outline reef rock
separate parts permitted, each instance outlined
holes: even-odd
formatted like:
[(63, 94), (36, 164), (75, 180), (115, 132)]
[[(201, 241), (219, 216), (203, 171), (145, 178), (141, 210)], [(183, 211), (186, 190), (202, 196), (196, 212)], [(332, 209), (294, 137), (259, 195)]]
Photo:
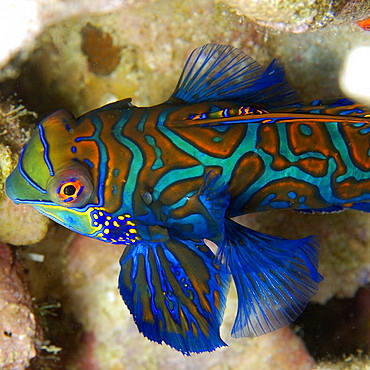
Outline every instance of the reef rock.
[(15, 261), (11, 249), (5, 244), (0, 244), (0, 326), (1, 330), (0, 335), (0, 368), (12, 370), (23, 369), (29, 365), (30, 361), (36, 354), (36, 348), (41, 344), (41, 332), (37, 326), (35, 316), (32, 307), (31, 298), (25, 283), (23, 271), (19, 263)]

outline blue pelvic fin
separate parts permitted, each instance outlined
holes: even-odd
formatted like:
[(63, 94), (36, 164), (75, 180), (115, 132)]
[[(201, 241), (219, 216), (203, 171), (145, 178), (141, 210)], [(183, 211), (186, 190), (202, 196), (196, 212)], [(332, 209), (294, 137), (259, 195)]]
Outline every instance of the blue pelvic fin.
[(285, 78), (285, 72), (279, 61), (275, 60), (265, 70), (258, 63), (238, 49), (231, 46), (212, 44), (207, 44), (202, 47), (195, 49), (189, 57), (185, 65), (181, 76), (172, 97), (178, 98), (189, 103), (224, 100), (261, 104), (267, 106), (290, 105), (299, 102), (298, 95), (289, 85)]
[(220, 185), (218, 181), (221, 177), (210, 170), (205, 176), (201, 187), (198, 192), (198, 196), (201, 202), (211, 215), (218, 225), (222, 225), (224, 221), (226, 208), (229, 206), (230, 200), (229, 188), (227, 185), (223, 184)]
[(121, 270), (119, 278), (119, 287), (122, 297), (129, 309), (139, 330), (146, 337), (153, 341), (160, 343), (165, 343), (186, 355), (202, 352), (211, 351), (226, 345), (220, 337), (219, 328), (222, 320), (229, 283), (229, 274), (214, 262), (215, 256), (205, 244), (188, 241), (184, 242), (173, 239), (164, 242), (154, 243), (141, 241), (133, 245), (127, 246), (120, 260)]
[(291, 323), (300, 315), (311, 298), (317, 290), (318, 283), (323, 279), (317, 270), (319, 246), (314, 236), (296, 240), (288, 240), (257, 232), (227, 219), (225, 224), (226, 236), (225, 245), (218, 250), (217, 258), (225, 264), (232, 275), (236, 286), (238, 297), (238, 310), (231, 336), (238, 337), (246, 336), (251, 337), (268, 333)]

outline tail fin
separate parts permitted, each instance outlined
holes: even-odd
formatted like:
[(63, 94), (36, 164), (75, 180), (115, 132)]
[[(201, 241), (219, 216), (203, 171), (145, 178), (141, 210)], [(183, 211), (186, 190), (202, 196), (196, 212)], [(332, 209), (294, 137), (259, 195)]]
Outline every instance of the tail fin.
[(302, 312), (312, 296), (316, 293), (318, 284), (322, 279), (321, 275), (317, 272), (319, 247), (314, 236), (296, 240), (288, 240), (278, 237), (271, 236), (254, 231), (227, 219), (226, 224), (226, 241), (224, 246), (218, 250), (217, 258), (226, 264), (233, 277), (236, 286), (238, 297), (238, 311), (232, 331), (232, 336), (237, 337), (247, 336), (251, 337), (268, 333), (293, 322)]

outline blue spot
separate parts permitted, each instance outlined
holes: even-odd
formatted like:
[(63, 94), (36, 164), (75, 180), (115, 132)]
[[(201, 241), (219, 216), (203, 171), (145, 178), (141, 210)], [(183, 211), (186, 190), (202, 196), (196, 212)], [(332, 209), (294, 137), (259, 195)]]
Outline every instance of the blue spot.
[(303, 196), (298, 199), (299, 203), (304, 203), (306, 199), (307, 198)]
[(212, 140), (213, 142), (218, 143), (222, 141), (222, 137), (216, 136), (218, 137), (214, 137)]
[(72, 153), (76, 153), (77, 151), (77, 149), (74, 145), (73, 147), (72, 145), (71, 150)]
[(230, 125), (224, 124), (226, 125), (222, 125), (214, 126), (213, 128), (220, 132), (224, 132), (228, 130), (229, 126)]
[(94, 166), (94, 165), (90, 160), (85, 158), (83, 161), (83, 162), (87, 164), (89, 168), (93, 168)]
[(118, 176), (120, 171), (118, 169), (114, 169), (113, 172), (113, 177), (117, 177)]
[(270, 204), (270, 203), (276, 196), (276, 194), (271, 194), (267, 196), (261, 203), (261, 207), (263, 207), (269, 204)]
[(117, 194), (117, 186), (113, 185), (112, 189), (112, 193), (115, 194)]
[(355, 113), (359, 114), (363, 113), (363, 111), (358, 109), (352, 109), (350, 110), (346, 110), (339, 113), (339, 115), (344, 115), (357, 114)]
[(357, 127), (361, 127), (365, 125), (365, 122), (357, 122), (359, 123), (354, 123), (352, 124), (353, 126), (359, 128)]
[(298, 196), (297, 195), (295, 192), (292, 191), (288, 193), (289, 198), (294, 199)]
[(368, 134), (370, 131), (370, 127), (364, 129), (362, 129), (359, 131), (361, 135), (362, 134)]
[(227, 108), (226, 107), (223, 111), (223, 116), (227, 118), (227, 117), (231, 117), (229, 115), (229, 109)]
[(289, 208), (291, 204), (288, 202), (282, 201), (278, 201), (280, 202), (270, 202), (270, 205), (272, 208), (281, 209), (285, 208)]
[(309, 136), (312, 134), (312, 128), (305, 124), (301, 124), (299, 127), (300, 132), (304, 135)]

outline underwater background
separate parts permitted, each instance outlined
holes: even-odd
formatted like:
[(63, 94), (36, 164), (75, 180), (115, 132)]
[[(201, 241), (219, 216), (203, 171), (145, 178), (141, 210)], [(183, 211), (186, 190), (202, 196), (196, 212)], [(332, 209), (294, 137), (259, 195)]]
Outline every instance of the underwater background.
[[(167, 367), (174, 369), (370, 369), (370, 215), (354, 211), (328, 215), (304, 215), (291, 212), (274, 212), (244, 216), (238, 221), (256, 230), (293, 239), (315, 234), (319, 236), (321, 248), (319, 270), (325, 279), (304, 314), (291, 326), (257, 338), (232, 339), (229, 334), (237, 304), (235, 291), (230, 292), (221, 334), (230, 346), (213, 352), (186, 357), (167, 347), (150, 342), (139, 333), (117, 290), (118, 261), (123, 247), (102, 243), (73, 233), (53, 223), (28, 206), (15, 206), (5, 197), (3, 182), (16, 164), (22, 146), (26, 143), (35, 124), (47, 114), (61, 107), (69, 110), (77, 116), (104, 104), (130, 96), (137, 106), (154, 105), (167, 99), (172, 93), (187, 57), (192, 50), (206, 43), (230, 44), (240, 49), (266, 67), (273, 58), (279, 58), (284, 66), (290, 83), (304, 101), (343, 96), (339, 83), (343, 78), (345, 61), (351, 51), (359, 46), (370, 46), (370, 34), (365, 23), (355, 23), (370, 18), (369, 1), (253, 0), (197, 1), (141, 0), (135, 1), (109, 0), (3, 0), (0, 4), (0, 177), (1, 184), (0, 283), (0, 369), (161, 369)], [(369, 103), (370, 99), (357, 95), (352, 97)], [(370, 78), (364, 73), (363, 84)]]

